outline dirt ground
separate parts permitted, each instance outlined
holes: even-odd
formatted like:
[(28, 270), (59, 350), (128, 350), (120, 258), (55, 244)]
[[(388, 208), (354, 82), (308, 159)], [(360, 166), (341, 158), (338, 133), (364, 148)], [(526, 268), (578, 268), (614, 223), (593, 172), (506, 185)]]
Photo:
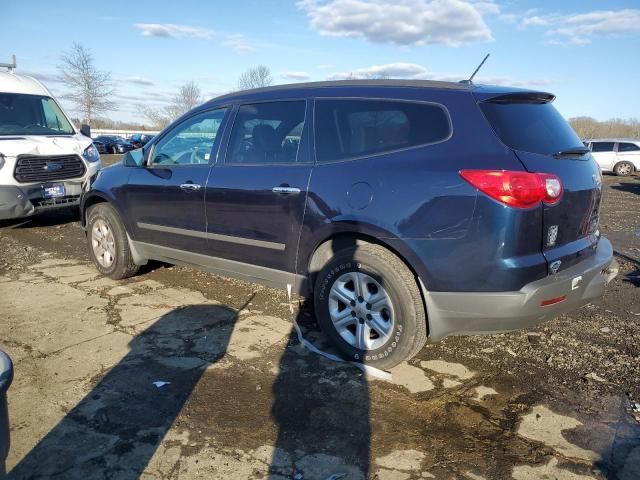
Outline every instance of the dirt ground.
[[(89, 260), (76, 212), (61, 212), (24, 221), (0, 222), (0, 347), (15, 359), (15, 380), (9, 392), (12, 444), (7, 466), (9, 478), (120, 479), (363, 479), (396, 480), (423, 479), (483, 479), (632, 480), (640, 477), (640, 178), (606, 177), (601, 231), (613, 241), (622, 270), (604, 298), (532, 330), (499, 335), (451, 338), (426, 346), (414, 359), (393, 369), (391, 381), (365, 377), (358, 368), (313, 354), (298, 341), (285, 292), (163, 264), (152, 264), (131, 280), (117, 282), (100, 277)], [(297, 320), (305, 337), (321, 348), (329, 350), (305, 303), (295, 303)]]

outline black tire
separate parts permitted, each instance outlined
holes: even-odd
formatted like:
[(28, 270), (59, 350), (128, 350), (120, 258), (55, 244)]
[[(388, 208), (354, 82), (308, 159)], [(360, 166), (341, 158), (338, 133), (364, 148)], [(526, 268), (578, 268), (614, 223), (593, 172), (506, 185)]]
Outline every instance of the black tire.
[[(316, 317), (320, 326), (331, 342), (347, 360), (359, 362), (382, 369), (388, 369), (415, 356), (424, 345), (427, 338), (426, 323), (426, 315), (421, 294), (414, 275), (400, 259), (384, 247), (372, 244), (363, 244), (338, 251), (317, 276), (314, 291), (314, 305)], [(345, 340), (335, 328), (329, 312), (329, 293), (335, 281), (342, 275), (349, 272), (357, 272), (364, 273), (374, 279), (384, 288), (391, 300), (394, 312), (394, 325), (393, 332), (388, 340), (375, 350), (365, 350), (357, 348)]]
[(634, 165), (630, 162), (626, 161), (623, 161), (616, 163), (613, 169), (614, 173), (619, 176), (629, 176), (633, 174), (634, 170)]
[[(139, 268), (133, 261), (129, 245), (125, 228), (121, 221), (117, 212), (109, 203), (99, 203), (90, 207), (87, 212), (87, 238), (89, 254), (99, 272), (108, 277), (115, 280), (124, 279), (133, 276), (138, 272)], [(115, 246), (115, 253), (112, 264), (108, 266), (102, 265), (98, 259), (94, 250), (92, 240), (92, 234), (95, 223), (100, 220), (106, 223), (112, 233)]]

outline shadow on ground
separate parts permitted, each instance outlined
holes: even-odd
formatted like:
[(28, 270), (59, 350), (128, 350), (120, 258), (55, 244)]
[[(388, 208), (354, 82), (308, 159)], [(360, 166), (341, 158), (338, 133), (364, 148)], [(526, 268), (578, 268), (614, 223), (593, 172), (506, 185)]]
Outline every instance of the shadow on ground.
[[(67, 478), (72, 479), (110, 478), (129, 479), (140, 478), (165, 437), (178, 417), (205, 371), (223, 359), (238, 319), (236, 310), (217, 305), (193, 305), (175, 309), (160, 318), (130, 342), (130, 351), (122, 360), (98, 380), (94, 388), (8, 473), (11, 479)], [(279, 362), (278, 374), (273, 386), (273, 399), (270, 423), (274, 423), (277, 433), (274, 443), (278, 454), (273, 456), (269, 478), (293, 477), (300, 467), (314, 469), (325, 467), (326, 461), (316, 456), (307, 456), (302, 467), (295, 463), (301, 451), (314, 452), (326, 458), (345, 459), (354, 473), (347, 478), (367, 478), (369, 457), (369, 410), (367, 385), (364, 376), (358, 376), (347, 384), (335, 382), (319, 383), (317, 375), (310, 375), (296, 350), (287, 347)], [(225, 414), (225, 407), (212, 403), (207, 405), (212, 420), (218, 415), (227, 415), (234, 422), (234, 416)], [(223, 393), (231, 403), (240, 401), (227, 391), (224, 385), (216, 385), (209, 379), (207, 387)], [(295, 330), (291, 331), (288, 346), (297, 344)], [(309, 390), (314, 390), (314, 402), (309, 402)], [(171, 382), (163, 386), (154, 386), (155, 381)], [(242, 416), (252, 413), (243, 409)], [(213, 425), (201, 425), (208, 430)]]

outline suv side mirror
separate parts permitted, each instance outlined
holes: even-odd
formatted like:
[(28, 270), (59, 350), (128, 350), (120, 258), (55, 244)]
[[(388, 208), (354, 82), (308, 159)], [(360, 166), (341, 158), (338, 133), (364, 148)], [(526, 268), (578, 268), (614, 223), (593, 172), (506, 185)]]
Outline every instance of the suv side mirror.
[(90, 126), (86, 124), (82, 124), (80, 130), (81, 134), (89, 138), (91, 138), (91, 130)]

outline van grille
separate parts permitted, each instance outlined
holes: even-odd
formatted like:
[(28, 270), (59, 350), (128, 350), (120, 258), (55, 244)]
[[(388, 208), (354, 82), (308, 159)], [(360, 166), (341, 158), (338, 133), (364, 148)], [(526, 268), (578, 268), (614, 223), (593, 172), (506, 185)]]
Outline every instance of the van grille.
[(86, 171), (84, 163), (79, 156), (75, 155), (40, 156), (30, 155), (19, 155), (16, 164), (14, 171), (14, 177), (19, 183), (42, 182), (46, 182), (74, 178), (81, 177)]

